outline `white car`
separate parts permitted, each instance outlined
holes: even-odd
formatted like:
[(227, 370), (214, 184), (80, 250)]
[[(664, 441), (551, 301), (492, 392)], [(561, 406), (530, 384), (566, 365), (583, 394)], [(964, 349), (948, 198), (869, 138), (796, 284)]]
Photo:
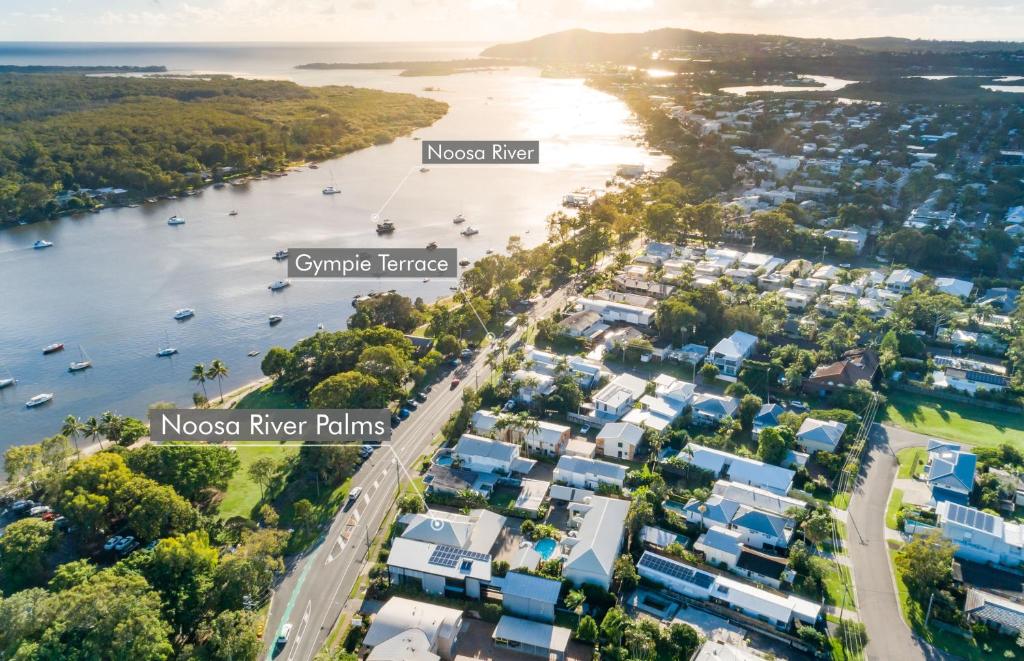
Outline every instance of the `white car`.
[(350, 505), (354, 503), (358, 500), (361, 495), (362, 491), (362, 487), (356, 487), (349, 493), (348, 500)]
[(44, 505), (33, 507), (29, 510), (29, 515), (34, 517), (39, 516), (52, 512), (52, 508)]
[(282, 628), (278, 637), (275, 642), (275, 646), (279, 648), (284, 646), (288, 640), (293, 627), (292, 623), (286, 623)]

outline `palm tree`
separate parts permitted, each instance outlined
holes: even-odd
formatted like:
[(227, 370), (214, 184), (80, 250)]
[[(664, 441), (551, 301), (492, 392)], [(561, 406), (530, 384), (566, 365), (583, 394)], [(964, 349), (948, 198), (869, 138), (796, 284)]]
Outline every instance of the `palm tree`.
[(205, 365), (202, 363), (198, 363), (193, 368), (190, 377), (190, 381), (198, 382), (201, 386), (205, 397), (208, 399), (205, 386), (205, 383), (207, 379), (207, 371)]
[(220, 402), (223, 402), (222, 378), (228, 375), (228, 367), (219, 359), (214, 359), (206, 372), (206, 379), (217, 379), (220, 395)]
[(80, 457), (80, 451), (78, 443), (78, 439), (85, 428), (85, 424), (73, 415), (68, 415), (64, 420), (62, 425), (61, 434), (66, 437), (70, 437), (75, 445), (76, 455)]
[[(90, 416), (87, 420), (85, 420), (82, 426), (81, 432), (84, 437), (89, 439), (94, 442), (99, 435), (100, 437), (101, 425), (98, 419), (94, 416)], [(100, 441), (100, 449), (102, 449), (102, 438)]]
[(123, 426), (123, 419), (118, 415), (110, 411), (105, 411), (100, 418), (99, 428), (101, 433), (109, 440), (115, 443), (119, 443)]

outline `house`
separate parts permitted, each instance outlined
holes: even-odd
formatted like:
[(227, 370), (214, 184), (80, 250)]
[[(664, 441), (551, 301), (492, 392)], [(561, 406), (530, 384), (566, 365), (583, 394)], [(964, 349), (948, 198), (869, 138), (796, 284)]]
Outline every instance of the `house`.
[(746, 484), (724, 480), (717, 480), (713, 486), (712, 493), (746, 506), (772, 513), (782, 515), (793, 509), (801, 510), (806, 508), (807, 503), (798, 499), (777, 494), (773, 492)]
[(629, 422), (619, 422), (605, 424), (596, 437), (596, 444), (597, 450), (601, 455), (633, 461), (636, 451), (643, 438), (644, 430), (640, 427)]
[(573, 487), (591, 489), (595, 488), (601, 484), (608, 484), (623, 487), (626, 474), (626, 468), (617, 464), (599, 460), (567, 455), (563, 455), (559, 460), (553, 472), (553, 480)]
[(874, 350), (865, 348), (851, 350), (844, 353), (839, 361), (826, 365), (817, 366), (812, 374), (804, 380), (802, 387), (805, 392), (818, 396), (827, 396), (840, 389), (856, 387), (859, 382), (865, 381), (877, 386), (880, 373), (878, 355)]
[(678, 533), (653, 526), (642, 526), (640, 533), (641, 540), (646, 546), (657, 549), (663, 549), (674, 543), (682, 543), (683, 536)]
[(629, 506), (628, 501), (598, 496), (593, 496), (588, 503), (574, 503), (569, 506), (571, 512), (583, 514), (576, 536), (562, 539), (562, 545), (569, 548), (568, 557), (563, 567), (563, 576), (574, 585), (593, 584), (608, 590), (611, 583), (615, 561), (619, 554), (625, 532), (625, 524)]
[(1001, 565), (1012, 568), (1019, 567), (1024, 557), (1024, 533), (1020, 524), (1005, 521), (1000, 517), (986, 513), (971, 507), (944, 500), (936, 505), (937, 520), (943, 536), (957, 545), (956, 556), (983, 564)]
[(709, 355), (711, 361), (718, 367), (720, 375), (728, 378), (737, 376), (744, 360), (752, 355), (757, 345), (757, 337), (742, 331), (735, 331), (732, 335), (719, 341), (712, 349)]
[(624, 292), (620, 292), (608, 289), (600, 289), (593, 293), (592, 298), (626, 304), (644, 308), (656, 308), (658, 304), (658, 300), (654, 297)]
[(655, 394), (643, 395), (639, 400), (639, 407), (631, 409), (621, 420), (628, 422), (658, 431), (665, 429), (675, 421), (691, 404), (696, 389), (695, 385), (675, 378), (665, 374), (661, 374), (653, 380), (655, 387)]
[(734, 416), (740, 406), (738, 398), (727, 396), (721, 396), (709, 393), (702, 393), (695, 396), (692, 402), (692, 416), (694, 424), (703, 425), (717, 425), (727, 418)]
[(760, 431), (767, 428), (778, 426), (779, 422), (779, 416), (787, 410), (777, 403), (769, 403), (763, 404), (753, 419), (752, 428), (752, 433), (755, 438), (759, 435)]
[(472, 415), (471, 422), (472, 429), (480, 434), (493, 434), (501, 441), (518, 445), (524, 443), (529, 454), (539, 454), (551, 457), (562, 454), (571, 437), (571, 427), (541, 420), (536, 422), (536, 428), (525, 432), (512, 424), (497, 431), (496, 427), (501, 415), (490, 411), (478, 410)]
[(639, 575), (678, 594), (697, 600), (709, 602), (762, 622), (781, 631), (792, 631), (797, 625), (814, 626), (821, 616), (823, 606), (799, 597), (771, 592), (725, 576), (712, 574), (672, 558), (645, 551), (637, 566)]
[(471, 470), (464, 469), (441, 465), (435, 463), (430, 466), (424, 478), (427, 493), (437, 493), (455, 495), (462, 491), (468, 490), (488, 496), (496, 483), (496, 480)]
[(595, 418), (606, 421), (618, 421), (629, 411), (637, 400), (644, 395), (647, 385), (647, 381), (629, 374), (619, 374), (592, 397)]
[(1015, 637), (1019, 636), (1024, 629), (1024, 604), (973, 587), (968, 589), (964, 607), (964, 613), (969, 621), (981, 623), (1002, 634)]
[(963, 505), (967, 505), (974, 486), (974, 480), (977, 462), (977, 457), (972, 453), (962, 451), (959, 445), (933, 439), (929, 439), (927, 451), (926, 480), (932, 494), (932, 498), (936, 503), (946, 500)]
[(524, 362), (528, 364), (533, 372), (549, 376), (554, 376), (562, 363), (575, 374), (581, 387), (585, 389), (589, 389), (602, 378), (605, 372), (601, 364), (576, 355), (566, 356), (540, 350), (528, 345), (524, 350)]
[(780, 495), (786, 495), (791, 489), (795, 471), (762, 462), (758, 460), (739, 456), (720, 450), (689, 443), (677, 455), (680, 460), (713, 473), (716, 477), (756, 487)]
[(891, 291), (902, 293), (907, 293), (911, 291), (914, 283), (924, 277), (924, 274), (912, 269), (898, 269), (891, 272), (885, 282), (885, 287)]
[(713, 565), (724, 565), (728, 567), (735, 566), (742, 551), (743, 541), (743, 534), (739, 531), (726, 528), (719, 525), (713, 525), (704, 533), (700, 535), (694, 545), (694, 550), (703, 553), (707, 562)]
[(704, 502), (692, 498), (682, 509), (688, 522), (699, 525), (709, 530), (716, 525), (737, 533), (739, 541), (753, 548), (772, 548), (783, 549), (788, 547), (797, 527), (796, 521), (790, 517), (750, 507), (717, 494), (713, 494)]
[(796, 435), (797, 445), (809, 453), (820, 451), (834, 453), (847, 427), (844, 423), (830, 420), (826, 421), (808, 417), (802, 423)]
[(775, 658), (766, 656), (760, 652), (736, 640), (724, 640), (720, 638), (713, 638), (704, 641), (702, 645), (690, 661), (764, 661), (768, 658)]
[(363, 647), (368, 651), (367, 660), (382, 661), (397, 659), (413, 659), (426, 661), (432, 659), (453, 659), (457, 638), (462, 628), (463, 614), (460, 610), (399, 597), (391, 597), (376, 614), (363, 640)]
[(998, 478), (1000, 483), (1005, 486), (1006, 489), (1014, 494), (1012, 499), (1006, 504), (1006, 508), (1012, 511), (1017, 507), (1024, 506), (1024, 479), (1017, 475), (1006, 470), (990, 467), (988, 472)]
[(472, 434), (463, 434), (454, 448), (454, 453), (459, 459), (463, 468), (482, 473), (496, 473), (508, 475), (515, 473), (528, 474), (536, 462), (532, 460), (520, 457), (520, 445), (499, 441)]
[(518, 385), (516, 392), (516, 398), (520, 403), (529, 404), (535, 400), (549, 395), (555, 391), (555, 385), (553, 376), (536, 371), (520, 369), (515, 371), (512, 376), (513, 382)]
[(561, 588), (560, 581), (510, 570), (503, 579), (495, 578), (493, 583), (499, 586), (502, 594), (502, 606), (504, 611), (512, 615), (542, 622), (555, 622), (555, 607), (558, 602)]
[(992, 306), (997, 310), (1005, 314), (1011, 314), (1017, 307), (1016, 302), (1019, 295), (1019, 291), (1013, 288), (999, 287), (987, 289), (980, 297), (979, 305), (984, 304)]
[(706, 346), (690, 343), (683, 346), (678, 349), (669, 348), (665, 353), (665, 358), (691, 364), (695, 366), (700, 364), (708, 354), (709, 350)]
[[(507, 649), (513, 652), (558, 661), (565, 661), (572, 630), (566, 628), (506, 615), (503, 615), (499, 620), (491, 637), (495, 647)], [(395, 657), (403, 660), (409, 657)]]
[(651, 324), (656, 313), (655, 309), (635, 306), (627, 304), (588, 298), (580, 298), (577, 303), (583, 311), (593, 311), (600, 315), (601, 319), (606, 323), (623, 322), (645, 327)]
[(941, 277), (935, 279), (934, 283), (935, 287), (938, 292), (948, 294), (965, 300), (969, 299), (974, 290), (974, 286), (973, 282), (961, 280), (949, 277)]
[(588, 310), (583, 310), (570, 315), (557, 324), (560, 332), (571, 337), (575, 337), (592, 338), (608, 328), (607, 324), (603, 323), (600, 315), (596, 312)]
[(568, 442), (563, 450), (563, 454), (571, 456), (581, 457), (589, 459), (593, 459), (596, 455), (597, 447), (596, 443), (581, 437), (572, 437)]

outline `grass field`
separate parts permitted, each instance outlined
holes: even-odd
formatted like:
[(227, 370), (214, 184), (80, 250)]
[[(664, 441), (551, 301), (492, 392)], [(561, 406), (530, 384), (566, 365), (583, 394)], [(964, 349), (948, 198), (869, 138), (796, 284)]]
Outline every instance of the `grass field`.
[(261, 496), (260, 487), (248, 475), (248, 467), (257, 460), (263, 457), (270, 457), (278, 461), (284, 460), (297, 454), (298, 448), (294, 446), (284, 447), (246, 447), (242, 444), (236, 448), (241, 465), (229, 483), (220, 505), (219, 514), (222, 519), (228, 519), (236, 516), (251, 517), (253, 508), (260, 502)]
[(885, 520), (886, 525), (889, 529), (898, 530), (898, 514), (902, 505), (904, 492), (900, 489), (893, 489), (886, 511)]
[(247, 394), (236, 404), (235, 408), (242, 409), (296, 409), (305, 408), (304, 404), (295, 400), (296, 399), (284, 390), (275, 389), (273, 383), (269, 383)]
[(901, 479), (911, 479), (917, 475), (922, 473), (927, 460), (927, 452), (926, 448), (920, 447), (905, 448), (897, 452), (897, 458), (899, 465), (898, 473), (897, 477)]
[(1024, 451), (1024, 416), (1018, 413), (1011, 413), (951, 402), (934, 400), (902, 392), (892, 392), (884, 412), (883, 420), (916, 432), (970, 445), (993, 446), (1005, 442)]

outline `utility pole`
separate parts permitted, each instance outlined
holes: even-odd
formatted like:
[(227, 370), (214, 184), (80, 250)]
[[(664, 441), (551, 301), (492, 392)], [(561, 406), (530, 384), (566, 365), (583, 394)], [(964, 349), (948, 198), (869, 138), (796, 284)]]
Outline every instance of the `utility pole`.
[(924, 623), (924, 624), (927, 629), (929, 618), (930, 620), (930, 615), (932, 608), (935, 594), (934, 591), (930, 594), (929, 602)]

